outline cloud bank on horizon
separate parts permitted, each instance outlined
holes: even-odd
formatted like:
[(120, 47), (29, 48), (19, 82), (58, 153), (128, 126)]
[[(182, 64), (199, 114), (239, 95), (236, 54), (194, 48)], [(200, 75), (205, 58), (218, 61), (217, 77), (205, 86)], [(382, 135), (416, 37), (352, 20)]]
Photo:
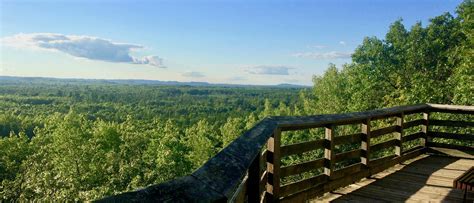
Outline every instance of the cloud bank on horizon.
[(302, 58), (321, 59), (350, 59), (352, 54), (347, 52), (340, 52), (332, 51), (330, 52), (321, 53), (315, 52), (308, 52), (296, 53), (292, 55), (295, 57)]
[(289, 75), (289, 71), (290, 69), (294, 69), (293, 67), (283, 66), (276, 66), (262, 65), (260, 66), (256, 66), (247, 68), (246, 71), (246, 72), (250, 74), (265, 75)]
[(89, 36), (66, 35), (54, 33), (33, 33), (25, 34), (22, 33), (1, 39), (2, 44), (13, 47), (22, 48), (48, 50), (57, 51), (68, 54), (75, 57), (84, 58), (92, 60), (123, 63), (138, 64), (145, 64), (161, 68), (166, 68), (163, 64), (163, 59), (155, 55), (140, 57), (131, 56), (130, 52), (145, 48), (141, 45), (122, 43), (117, 43), (110, 40)]
[(182, 76), (192, 78), (201, 78), (206, 76), (203, 73), (195, 71), (190, 71), (182, 73)]

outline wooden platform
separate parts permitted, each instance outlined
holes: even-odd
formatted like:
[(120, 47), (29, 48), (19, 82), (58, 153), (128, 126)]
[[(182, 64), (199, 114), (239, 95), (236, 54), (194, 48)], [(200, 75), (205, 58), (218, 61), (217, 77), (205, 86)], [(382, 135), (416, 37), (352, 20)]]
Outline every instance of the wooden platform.
[[(468, 156), (464, 158), (459, 158), (434, 155), (422, 155), (414, 159), (409, 160), (370, 177), (348, 186), (326, 194), (320, 198), (311, 200), (310, 202), (462, 202), (463, 195), (463, 191), (457, 189), (453, 189), (453, 180), (474, 165), (474, 161), (473, 157)], [(474, 202), (474, 193), (468, 193), (467, 198), (469, 202)]]

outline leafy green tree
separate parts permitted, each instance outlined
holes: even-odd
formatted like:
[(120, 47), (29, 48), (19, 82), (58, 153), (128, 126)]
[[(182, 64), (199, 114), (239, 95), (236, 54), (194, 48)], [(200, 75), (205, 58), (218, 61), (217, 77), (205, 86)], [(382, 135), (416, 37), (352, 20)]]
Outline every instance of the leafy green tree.
[(186, 138), (185, 142), (190, 150), (189, 154), (187, 156), (188, 160), (193, 163), (193, 168), (197, 168), (202, 165), (217, 152), (216, 143), (212, 143), (212, 138), (217, 137), (214, 133), (213, 129), (206, 120), (201, 120), (196, 124), (185, 130)]

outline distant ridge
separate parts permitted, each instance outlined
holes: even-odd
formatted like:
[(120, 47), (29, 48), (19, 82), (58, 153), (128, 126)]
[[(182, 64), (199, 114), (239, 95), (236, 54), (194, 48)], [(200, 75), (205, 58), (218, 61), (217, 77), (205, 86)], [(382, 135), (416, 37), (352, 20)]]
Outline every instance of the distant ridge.
[(276, 85), (261, 85), (239, 84), (231, 84), (200, 82), (189, 82), (167, 81), (154, 80), (134, 79), (95, 79), (63, 78), (41, 77), (29, 77), (7, 76), (0, 76), (0, 84), (8, 84), (31, 83), (39, 83), (37, 84), (46, 83), (71, 84), (80, 84), (84, 83), (91, 84), (115, 84), (138, 85), (147, 85), (170, 86), (181, 86), (204, 87), (262, 87), (285, 88), (292, 88), (296, 89), (303, 88), (310, 88), (310, 86), (298, 85), (294, 84), (284, 83)]

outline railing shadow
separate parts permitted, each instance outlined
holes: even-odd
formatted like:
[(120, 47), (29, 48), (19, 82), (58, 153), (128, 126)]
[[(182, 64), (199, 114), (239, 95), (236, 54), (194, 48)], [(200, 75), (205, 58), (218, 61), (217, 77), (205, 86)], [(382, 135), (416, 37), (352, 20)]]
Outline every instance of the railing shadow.
[[(384, 177), (377, 179), (373, 182), (349, 193), (336, 198), (333, 202), (340, 202), (355, 201), (365, 199), (370, 199), (377, 202), (404, 202), (408, 200), (425, 201), (435, 199), (445, 202), (462, 202), (463, 192), (459, 190), (452, 189), (452, 182), (455, 178), (456, 174), (462, 174), (463, 170), (459, 170), (448, 166), (460, 160), (461, 158), (436, 156), (427, 156), (411, 163), (405, 166), (401, 169)], [(453, 176), (452, 180), (447, 181), (445, 177), (438, 176), (440, 173), (445, 175), (449, 172), (449, 176)], [(428, 189), (431, 192), (427, 193)]]

